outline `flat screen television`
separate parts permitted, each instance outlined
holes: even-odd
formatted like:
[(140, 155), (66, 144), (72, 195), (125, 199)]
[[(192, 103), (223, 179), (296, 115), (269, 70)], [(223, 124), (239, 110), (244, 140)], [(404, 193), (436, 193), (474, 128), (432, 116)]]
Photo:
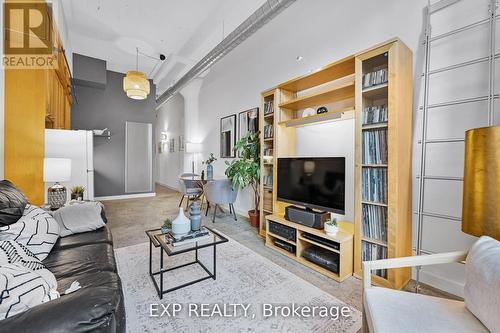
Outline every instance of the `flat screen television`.
[(278, 158), (277, 175), (277, 199), (286, 202), (303, 206), (307, 208), (323, 210), (340, 214), (345, 214), (345, 157), (305, 157), (303, 158)]

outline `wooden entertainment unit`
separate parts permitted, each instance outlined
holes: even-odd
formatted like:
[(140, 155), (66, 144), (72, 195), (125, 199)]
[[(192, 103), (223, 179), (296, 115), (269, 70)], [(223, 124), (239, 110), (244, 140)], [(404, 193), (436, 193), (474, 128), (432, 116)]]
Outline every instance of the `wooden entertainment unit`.
[[(260, 235), (266, 238), (266, 245), (340, 282), (354, 271), (354, 276), (361, 277), (362, 261), (412, 256), (412, 223), (411, 176), (413, 69), (411, 50), (400, 40), (395, 38), (337, 61), (309, 74), (285, 82), (261, 94), (261, 109), (259, 122), (261, 133), (261, 172)], [(313, 243), (300, 237), (304, 231), (327, 238), (323, 230), (312, 229), (283, 219), (285, 208), (288, 204), (277, 199), (277, 164), (279, 158), (297, 157), (296, 149), (297, 145), (296, 129), (301, 126), (343, 121), (354, 122), (354, 196), (345, 198), (354, 202), (354, 221), (342, 223), (344, 230), (339, 234), (340, 248), (340, 274), (335, 274), (302, 258), (301, 250)], [(375, 271), (371, 280), (376, 284), (400, 290), (410, 279), (412, 271), (408, 268)], [(275, 246), (273, 241), (280, 237), (268, 231), (269, 220), (280, 223), (297, 229), (296, 250), (293, 254)], [(326, 112), (303, 112), (308, 108), (316, 109), (326, 107)]]
[[(296, 223), (291, 222), (287, 220), (282, 216), (276, 215), (266, 215), (266, 230), (269, 230), (269, 222), (275, 222), (290, 227), (296, 230), (296, 236), (294, 242), (288, 239), (275, 234), (269, 231), (266, 234), (266, 246), (271, 248), (335, 280), (341, 282), (353, 274), (353, 224), (348, 222), (339, 222), (339, 230), (335, 236), (329, 236), (322, 230), (312, 228)], [(338, 273), (335, 273), (316, 264), (308, 260), (303, 257), (303, 251), (310, 246), (316, 246), (330, 251), (339, 255), (338, 268)], [(339, 248), (337, 249), (331, 247), (309, 239), (304, 237), (304, 233), (312, 234), (326, 240), (338, 243)], [(283, 241), (296, 247), (295, 253), (291, 253), (273, 244), (276, 239)]]

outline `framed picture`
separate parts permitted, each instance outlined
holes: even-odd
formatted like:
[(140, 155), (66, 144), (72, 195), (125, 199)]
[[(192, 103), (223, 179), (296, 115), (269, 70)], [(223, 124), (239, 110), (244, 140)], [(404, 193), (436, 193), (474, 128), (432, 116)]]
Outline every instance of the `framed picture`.
[(238, 140), (245, 136), (250, 132), (255, 133), (259, 130), (259, 109), (257, 106), (256, 108), (250, 109), (239, 113), (238, 118), (239, 129), (238, 134)]
[(179, 150), (180, 152), (185, 150), (185, 146), (184, 137), (185, 136), (181, 135), (179, 137)]
[(236, 114), (234, 114), (220, 119), (220, 158), (232, 158), (236, 157), (235, 154), (234, 148), (236, 141)]
[(171, 138), (169, 142), (169, 151), (170, 153), (174, 153), (175, 151), (175, 139), (173, 138)]

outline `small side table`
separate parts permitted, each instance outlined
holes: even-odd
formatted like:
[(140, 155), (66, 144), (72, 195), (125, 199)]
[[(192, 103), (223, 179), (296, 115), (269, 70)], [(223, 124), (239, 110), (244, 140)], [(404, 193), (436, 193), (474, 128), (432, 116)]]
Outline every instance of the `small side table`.
[[(148, 230), (146, 233), (150, 241), (149, 262), (149, 273), (154, 285), (160, 299), (162, 299), (164, 294), (180, 289), (211, 278), (216, 280), (216, 265), (217, 261), (216, 250), (217, 245), (228, 242), (228, 239), (210, 228), (204, 227), (208, 231), (211, 237), (202, 239), (198, 241), (178, 246), (174, 246), (167, 241), (160, 229)], [(207, 276), (164, 290), (163, 279), (165, 273), (194, 264), (197, 264), (202, 267), (207, 274)], [(164, 253), (169, 257), (187, 252), (194, 252), (194, 260), (168, 269), (164, 268)], [(198, 249), (213, 247), (213, 273), (198, 259)], [(153, 271), (152, 265), (153, 248), (159, 248), (160, 254), (160, 266), (158, 271)], [(155, 276), (160, 275), (159, 286), (156, 281)]]

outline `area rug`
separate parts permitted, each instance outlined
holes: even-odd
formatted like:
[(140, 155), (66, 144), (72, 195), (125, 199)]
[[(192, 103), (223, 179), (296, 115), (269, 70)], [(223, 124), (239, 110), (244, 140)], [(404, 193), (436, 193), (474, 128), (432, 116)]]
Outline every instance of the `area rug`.
[[(361, 327), (361, 313), (318, 288), (231, 239), (226, 243), (217, 246), (217, 280), (209, 279), (169, 293), (160, 300), (148, 273), (149, 261), (149, 242), (115, 250), (119, 274), (122, 280), (124, 294), (128, 333), (145, 332), (288, 332), (292, 333), (319, 332), (357, 332)], [(167, 272), (164, 278), (165, 289), (202, 277), (206, 272), (198, 265), (191, 265), (178, 270)], [(164, 256), (166, 268), (193, 261), (194, 253), (186, 253), (171, 257)], [(212, 271), (213, 253), (211, 247), (199, 251), (199, 259)], [(153, 271), (159, 268), (159, 249), (153, 248), (153, 253), (156, 258), (153, 264)]]

